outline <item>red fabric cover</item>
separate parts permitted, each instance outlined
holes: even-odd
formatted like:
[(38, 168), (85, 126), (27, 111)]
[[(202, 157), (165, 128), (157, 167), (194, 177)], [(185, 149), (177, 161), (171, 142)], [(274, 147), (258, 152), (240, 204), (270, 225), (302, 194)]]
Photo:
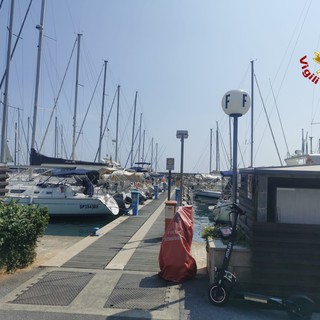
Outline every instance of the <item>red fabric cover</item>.
[(195, 278), (197, 270), (196, 262), (190, 253), (193, 235), (194, 226), (193, 215), (193, 210), (192, 206), (182, 206), (177, 208), (174, 216), (167, 228), (162, 238), (159, 256), (159, 264), (160, 270), (159, 274), (163, 279), (175, 282), (182, 282), (182, 281)]

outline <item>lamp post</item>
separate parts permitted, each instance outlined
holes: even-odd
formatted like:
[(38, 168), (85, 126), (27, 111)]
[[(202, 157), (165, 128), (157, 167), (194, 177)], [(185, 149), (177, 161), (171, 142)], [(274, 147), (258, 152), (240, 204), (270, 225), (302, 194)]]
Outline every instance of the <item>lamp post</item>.
[(177, 130), (176, 134), (176, 138), (181, 139), (181, 155), (180, 174), (180, 193), (179, 206), (182, 206), (183, 190), (183, 163), (184, 145), (184, 139), (187, 139), (188, 137), (188, 131), (186, 130)]
[(245, 114), (249, 110), (250, 106), (250, 97), (248, 93), (243, 90), (231, 90), (226, 93), (223, 97), (222, 102), (222, 108), (226, 114), (233, 118), (233, 169), (232, 192), (232, 200), (235, 204), (237, 200), (237, 152), (238, 130), (238, 118)]

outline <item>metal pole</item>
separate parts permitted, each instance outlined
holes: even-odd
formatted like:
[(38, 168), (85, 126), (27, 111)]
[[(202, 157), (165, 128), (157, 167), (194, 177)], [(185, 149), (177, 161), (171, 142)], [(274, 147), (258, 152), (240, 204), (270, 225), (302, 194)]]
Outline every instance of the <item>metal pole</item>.
[(153, 164), (153, 143), (154, 139), (152, 136), (151, 147), (151, 162), (150, 160), (151, 164), (151, 170), (152, 172), (154, 167)]
[(140, 156), (141, 148), (141, 134), (142, 118), (142, 113), (140, 113), (140, 117), (139, 130), (139, 137), (138, 152), (138, 162), (142, 161), (141, 160)]
[(31, 148), (35, 150), (35, 143), (36, 127), (37, 119), (38, 99), (39, 86), (40, 78), (40, 66), (42, 47), (43, 24), (44, 19), (45, 1), (46, 0), (42, 0), (41, 13), (40, 21), (40, 25), (36, 26), (39, 31), (38, 47), (37, 60), (36, 78), (35, 95), (34, 100), (33, 121), (32, 131)]
[(138, 93), (137, 90), (135, 94), (134, 107), (133, 121), (132, 134), (131, 151), (131, 167), (133, 167), (134, 158), (133, 154), (134, 146), (135, 128), (135, 123), (136, 111), (137, 99), (137, 95)]
[[(28, 117), (27, 120), (27, 145), (26, 143), (27, 147), (27, 150), (26, 155), (27, 153), (27, 158), (28, 160), (30, 157), (30, 150), (29, 146), (30, 138), (30, 117)], [(27, 160), (27, 164), (29, 161)]]
[(231, 116), (233, 117), (233, 170), (232, 189), (232, 199), (233, 203), (236, 203), (237, 199), (237, 143), (238, 137), (237, 139), (238, 133), (238, 117), (240, 116), (235, 115)]
[(181, 142), (181, 155), (180, 172), (180, 201), (179, 205), (182, 206), (183, 190), (183, 162), (184, 146), (184, 138), (182, 135)]
[(216, 171), (220, 170), (220, 159), (219, 142), (219, 133), (218, 122), (216, 122), (216, 128), (217, 126), (216, 131)]
[(168, 200), (170, 200), (171, 192), (171, 170), (169, 170), (168, 185)]
[(212, 168), (211, 166), (212, 162), (212, 127), (210, 130), (210, 157), (209, 170), (209, 174), (211, 174)]
[(118, 85), (117, 98), (117, 112), (116, 129), (116, 139), (115, 156), (115, 161), (118, 162), (118, 147), (119, 131), (119, 116), (120, 100), (120, 85)]
[(78, 90), (79, 80), (79, 71), (80, 51), (80, 41), (82, 34), (78, 34), (77, 37), (77, 42), (78, 40), (77, 47), (77, 55), (76, 74), (75, 93), (74, 109), (73, 124), (73, 132), (72, 151), (71, 160), (75, 160), (75, 155), (76, 135), (76, 127), (77, 107)]
[(101, 156), (101, 152), (103, 136), (103, 127), (105, 103), (106, 82), (107, 66), (108, 61), (104, 61), (104, 74), (103, 87), (102, 102), (101, 109), (100, 128), (99, 140), (98, 157), (98, 162), (100, 162), (102, 158)]
[(8, 36), (7, 55), (6, 68), (5, 89), (4, 97), (3, 110), (2, 125), (1, 152), (1, 162), (3, 163), (7, 163), (6, 147), (7, 143), (7, 133), (8, 111), (8, 94), (10, 66), (10, 57), (11, 49), (12, 31), (13, 22), (14, 6), (14, 0), (11, 1), (10, 23), (9, 21)]
[(253, 130), (254, 112), (253, 104), (254, 102), (254, 62), (252, 59), (251, 64), (251, 165), (249, 166), (253, 167)]
[(55, 128), (54, 143), (54, 147), (55, 145), (54, 151), (55, 157), (58, 157), (58, 126), (57, 117), (55, 117)]
[(17, 165), (17, 149), (18, 151), (17, 144), (17, 122), (15, 122), (15, 143), (14, 158), (14, 165)]
[(20, 165), (20, 161), (21, 145), (21, 138), (20, 121), (20, 109), (18, 109), (18, 126), (17, 131), (18, 143), (17, 141), (18, 149), (17, 160), (17, 164)]
[(144, 162), (145, 161), (144, 157), (145, 147), (145, 129), (143, 132), (143, 139), (142, 152), (142, 156), (141, 161)]
[(158, 172), (158, 143), (156, 143), (156, 150), (155, 154), (156, 152), (155, 159), (155, 172)]
[(229, 130), (230, 146), (230, 167), (231, 167), (233, 162), (232, 157), (232, 140), (231, 125), (231, 117), (229, 117)]

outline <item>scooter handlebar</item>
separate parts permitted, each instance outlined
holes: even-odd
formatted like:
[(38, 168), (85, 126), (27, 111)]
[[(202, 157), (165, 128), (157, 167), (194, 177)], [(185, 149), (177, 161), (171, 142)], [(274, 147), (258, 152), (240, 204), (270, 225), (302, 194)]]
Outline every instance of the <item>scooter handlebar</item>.
[(244, 211), (235, 203), (233, 203), (232, 206), (239, 214), (240, 215), (245, 215), (245, 211)]

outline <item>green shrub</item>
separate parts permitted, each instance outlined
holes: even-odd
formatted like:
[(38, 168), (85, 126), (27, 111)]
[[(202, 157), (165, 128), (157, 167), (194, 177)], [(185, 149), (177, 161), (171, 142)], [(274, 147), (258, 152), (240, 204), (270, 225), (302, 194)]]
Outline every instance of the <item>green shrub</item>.
[[(217, 239), (221, 240), (224, 244), (228, 244), (228, 239), (223, 239), (219, 228), (227, 225), (212, 225), (214, 226), (209, 226), (205, 227), (202, 231), (201, 237), (206, 240), (213, 239)], [(248, 239), (243, 229), (240, 225), (237, 225), (237, 230), (235, 244), (244, 246), (248, 246)]]
[(19, 205), (12, 200), (9, 204), (0, 203), (0, 268), (4, 269), (8, 272), (13, 272), (19, 268), (23, 268), (31, 264), (35, 260), (36, 254), (36, 246), (38, 237), (43, 235), (44, 231), (48, 224), (49, 220), (48, 212), (46, 208), (39, 208), (33, 205), (29, 206), (25, 206)]

